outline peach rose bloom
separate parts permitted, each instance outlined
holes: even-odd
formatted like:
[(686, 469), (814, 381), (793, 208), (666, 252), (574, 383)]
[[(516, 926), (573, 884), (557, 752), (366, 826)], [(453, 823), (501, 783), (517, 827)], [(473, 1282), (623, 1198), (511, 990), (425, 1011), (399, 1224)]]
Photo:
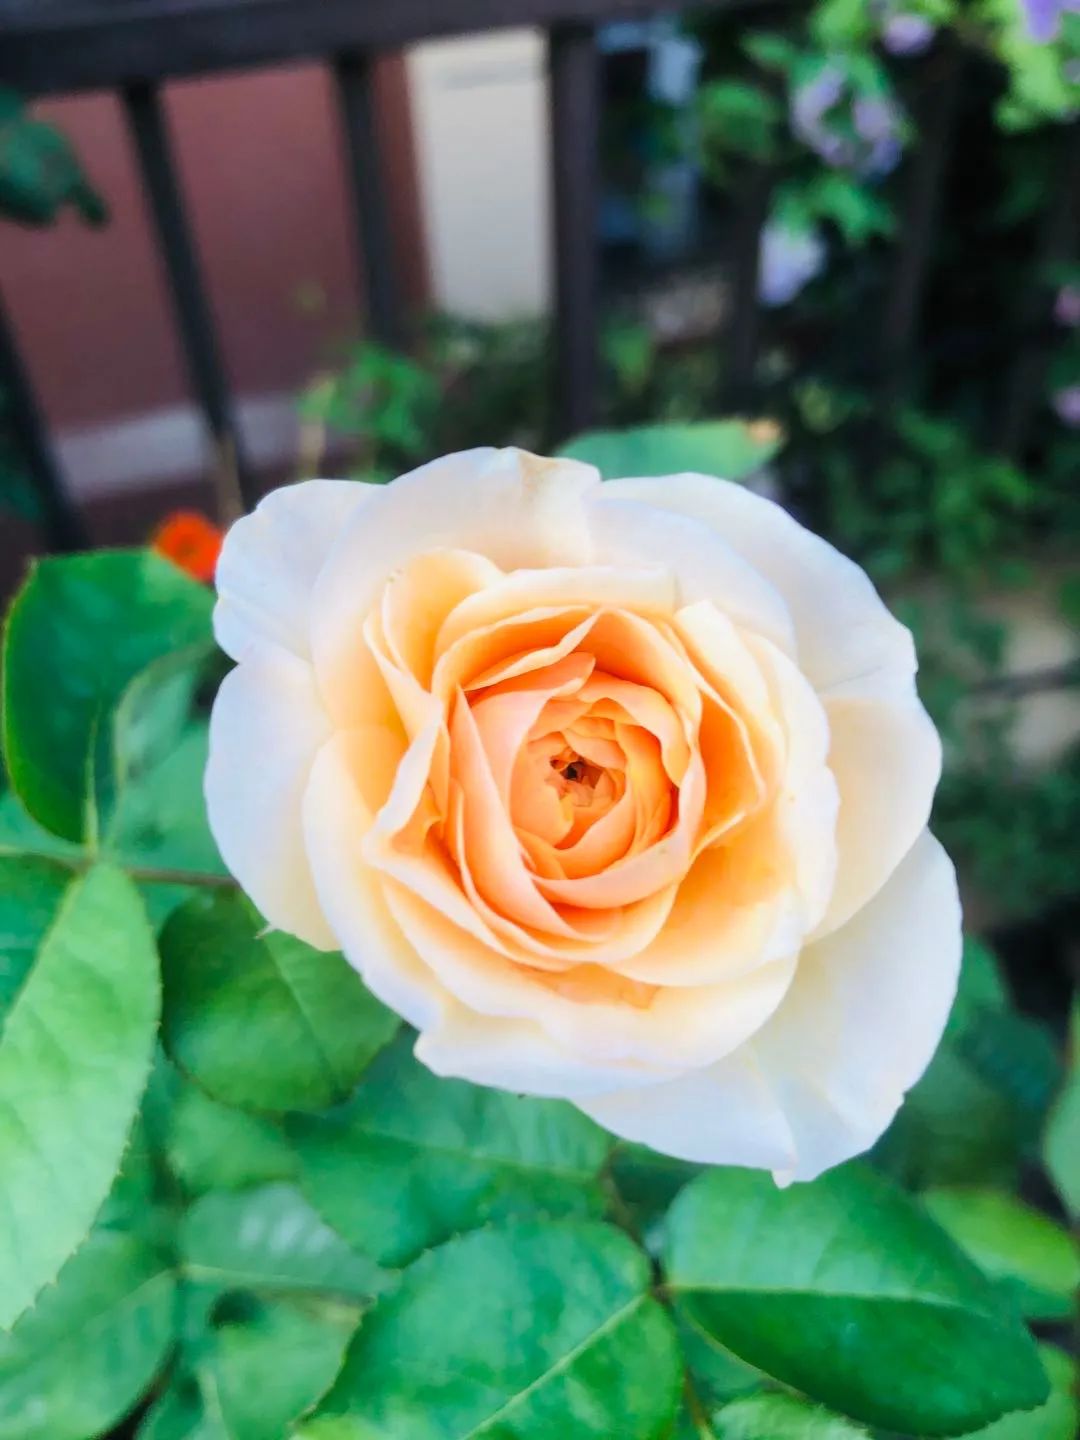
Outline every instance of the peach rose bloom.
[(614, 1133), (689, 1160), (769, 1168), (782, 1180), (810, 1178), (874, 1143), (935, 1051), (955, 990), (962, 941), (953, 866), (925, 827), (940, 768), (940, 740), (916, 696), (913, 639), (885, 608), (864, 572), (772, 503), (735, 484), (696, 474), (603, 483), (590, 465), (486, 448), (445, 457), (383, 486), (319, 479), (276, 491), (228, 533), (217, 574), (216, 636), (237, 663), (214, 703), (206, 790), (211, 824), (225, 860), (271, 925), (346, 956), (373, 992), (417, 1029), (416, 1057), (436, 1073), (533, 1095), (565, 1097)]

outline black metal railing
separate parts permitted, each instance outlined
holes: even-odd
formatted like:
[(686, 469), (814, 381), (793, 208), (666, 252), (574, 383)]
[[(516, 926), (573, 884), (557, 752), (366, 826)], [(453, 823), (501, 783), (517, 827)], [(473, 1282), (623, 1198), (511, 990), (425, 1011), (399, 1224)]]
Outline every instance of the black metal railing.
[[(554, 415), (562, 434), (581, 430), (595, 419), (597, 398), (599, 282), (597, 245), (599, 77), (595, 30), (598, 23), (664, 8), (653, 0), (0, 0), (0, 82), (31, 97), (111, 88), (122, 98), (161, 255), (191, 384), (214, 448), (216, 463), (236, 476), (245, 503), (255, 495), (171, 147), (160, 87), (173, 78), (317, 57), (331, 66), (335, 78), (355, 215), (360, 297), (371, 333), (389, 344), (401, 344), (408, 334), (388, 205), (385, 148), (373, 92), (373, 60), (382, 52), (431, 37), (519, 25), (542, 26), (549, 44), (555, 312)], [(868, 331), (884, 409), (899, 392), (915, 342), (952, 136), (951, 118), (962, 79), (962, 58), (945, 47), (929, 87), (922, 142), (910, 164), (903, 228), (882, 316)], [(760, 171), (749, 173), (731, 238), (732, 305), (726, 340), (729, 358), (726, 403), (733, 408), (751, 405), (758, 344), (757, 271), (760, 229), (767, 212), (771, 177)], [(48, 542), (56, 549), (82, 544), (84, 529), (67, 493), (9, 321), (0, 302), (0, 383), (12, 401), (16, 434), (41, 497)], [(1040, 352), (1037, 336), (1016, 349), (997, 442), (1014, 456), (1022, 450), (1038, 400)], [(1074, 247), (1080, 174), (1080, 126), (1063, 133), (1062, 192), (1047, 218), (1039, 258), (1056, 259)], [(769, 14), (775, 0), (697, 0), (696, 8)], [(1038, 293), (1019, 304), (1019, 321), (1037, 333)]]

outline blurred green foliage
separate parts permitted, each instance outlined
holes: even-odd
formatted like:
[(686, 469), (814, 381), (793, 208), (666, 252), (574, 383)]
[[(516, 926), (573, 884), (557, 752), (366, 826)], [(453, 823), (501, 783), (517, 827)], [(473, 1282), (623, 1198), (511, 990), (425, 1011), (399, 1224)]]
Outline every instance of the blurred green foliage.
[[(87, 177), (67, 137), (53, 125), (32, 118), (21, 96), (9, 88), (0, 87), (0, 222), (5, 220), (36, 227), (53, 225), (66, 207), (71, 207), (86, 223), (100, 227), (109, 217), (104, 200)], [(31, 520), (38, 516), (37, 498), (12, 436), (5, 394), (0, 387), (0, 513), (5, 509)]]

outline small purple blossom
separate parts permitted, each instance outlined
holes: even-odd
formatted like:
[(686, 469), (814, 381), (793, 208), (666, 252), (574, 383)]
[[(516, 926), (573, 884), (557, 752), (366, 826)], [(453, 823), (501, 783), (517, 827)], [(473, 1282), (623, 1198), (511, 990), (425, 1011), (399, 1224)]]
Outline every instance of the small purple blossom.
[(1073, 384), (1057, 391), (1052, 398), (1052, 405), (1057, 414), (1066, 426), (1075, 429), (1080, 428), (1080, 384)]
[(923, 53), (932, 42), (936, 31), (934, 24), (924, 16), (903, 12), (897, 12), (886, 16), (881, 28), (881, 39), (885, 49), (891, 54), (899, 56), (911, 56)]
[(812, 79), (796, 87), (791, 99), (790, 120), (793, 133), (809, 147), (832, 163), (831, 154), (825, 154), (826, 149), (832, 151), (839, 140), (825, 126), (826, 117), (840, 102), (845, 90), (845, 77), (837, 66), (825, 66)]
[(1080, 0), (1022, 0), (1026, 17), (1028, 34), (1033, 41), (1044, 43), (1055, 40), (1059, 32), (1062, 15), (1069, 11), (1075, 12), (1080, 11)]
[(1054, 318), (1057, 324), (1065, 327), (1074, 328), (1080, 326), (1080, 286), (1074, 285), (1066, 285), (1060, 289), (1056, 298), (1054, 308)]
[(789, 303), (823, 268), (826, 250), (824, 239), (816, 229), (795, 228), (779, 222), (769, 222), (763, 227), (760, 240), (759, 261), (758, 298), (764, 306), (777, 307)]
[(852, 114), (856, 133), (869, 147), (857, 167), (860, 173), (867, 175), (883, 175), (894, 169), (901, 156), (900, 130), (901, 118), (899, 107), (887, 96), (873, 96), (859, 95), (853, 103)]
[(902, 112), (889, 95), (852, 94), (849, 82), (840, 66), (828, 64), (794, 90), (790, 104), (790, 123), (793, 134), (833, 168), (849, 169), (862, 176), (877, 176), (887, 173), (896, 165), (901, 153)]

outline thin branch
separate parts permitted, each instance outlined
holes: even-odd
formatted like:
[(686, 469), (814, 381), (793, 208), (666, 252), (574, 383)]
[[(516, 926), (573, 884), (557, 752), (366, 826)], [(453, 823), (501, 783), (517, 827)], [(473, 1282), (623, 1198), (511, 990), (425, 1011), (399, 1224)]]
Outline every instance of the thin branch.
[(1065, 688), (1080, 682), (1080, 661), (1073, 660), (1060, 664), (1034, 670), (988, 677), (973, 686), (971, 694), (982, 696), (994, 696), (1008, 699), (1019, 698), (1032, 694)]
[(617, 1146), (610, 1150), (600, 1173), (600, 1181), (607, 1197), (611, 1215), (616, 1224), (630, 1235), (638, 1244), (642, 1244), (642, 1236), (632, 1211), (621, 1192), (614, 1177), (612, 1166)]
[(125, 865), (121, 867), (134, 880), (143, 883), (166, 884), (195, 887), (237, 889), (239, 884), (232, 876), (180, 869)]
[(688, 1371), (685, 1376), (684, 1393), (687, 1411), (700, 1440), (716, 1440), (716, 1436), (709, 1419), (706, 1409)]

